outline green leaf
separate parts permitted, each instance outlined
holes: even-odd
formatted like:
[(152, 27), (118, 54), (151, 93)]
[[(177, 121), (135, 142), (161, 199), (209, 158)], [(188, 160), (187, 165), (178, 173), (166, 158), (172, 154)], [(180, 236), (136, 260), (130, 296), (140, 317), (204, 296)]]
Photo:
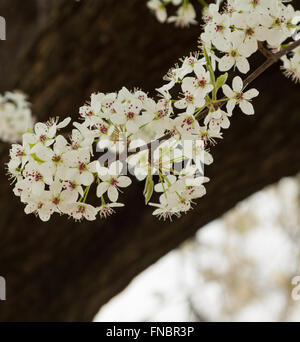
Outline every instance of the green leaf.
[(154, 182), (151, 174), (148, 174), (145, 184), (144, 192), (143, 192), (145, 199), (145, 204), (148, 204), (152, 196), (154, 188)]
[(228, 77), (228, 73), (226, 73), (218, 77), (217, 81), (216, 82), (216, 90), (217, 90), (223, 86), (226, 82)]
[(213, 86), (214, 87), (213, 92), (213, 99), (216, 100), (216, 93), (217, 91), (215, 77), (211, 62), (211, 60), (208, 55), (207, 51), (204, 44), (202, 44), (204, 54), (206, 62), (206, 67), (209, 72), (210, 76), (211, 83)]
[(32, 155), (31, 153), (31, 157), (40, 164), (43, 164), (44, 162), (44, 161), (38, 158), (34, 152)]

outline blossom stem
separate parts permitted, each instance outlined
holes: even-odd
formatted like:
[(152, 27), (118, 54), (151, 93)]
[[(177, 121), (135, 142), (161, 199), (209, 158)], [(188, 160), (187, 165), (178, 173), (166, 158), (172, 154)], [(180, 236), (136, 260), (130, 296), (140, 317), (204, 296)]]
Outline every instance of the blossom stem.
[(89, 191), (91, 186), (88, 186), (86, 190), (86, 193), (84, 198), (83, 201), (85, 204)]
[(164, 185), (164, 181), (162, 177), (162, 173), (161, 173), (160, 169), (158, 169), (158, 173), (159, 177), (163, 190), (165, 197), (167, 200), (167, 195), (166, 190)]
[(208, 5), (206, 1), (204, 0), (198, 0), (199, 3), (204, 7), (208, 7)]

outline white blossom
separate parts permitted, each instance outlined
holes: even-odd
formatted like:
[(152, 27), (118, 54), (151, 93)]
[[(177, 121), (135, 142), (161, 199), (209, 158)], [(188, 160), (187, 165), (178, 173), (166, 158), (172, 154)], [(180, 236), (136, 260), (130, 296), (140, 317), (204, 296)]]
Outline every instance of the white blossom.
[(195, 24), (198, 22), (194, 19), (196, 18), (196, 13), (194, 8), (192, 4), (188, 2), (188, 5), (184, 4), (178, 8), (176, 16), (172, 16), (168, 18), (168, 22), (175, 22), (175, 25), (181, 27), (186, 27), (192, 25), (190, 24)]
[(250, 115), (254, 115), (254, 110), (253, 106), (250, 102), (250, 100), (257, 96), (258, 96), (259, 92), (255, 89), (251, 89), (245, 92), (243, 92), (243, 82), (241, 78), (237, 76), (233, 79), (232, 88), (232, 89), (227, 85), (223, 85), (222, 89), (225, 95), (226, 96), (230, 99), (227, 104), (227, 111), (231, 114), (237, 103), (238, 104), (239, 104), (240, 109), (246, 114)]
[(34, 123), (34, 119), (32, 116), (30, 105), (27, 101), (27, 97), (23, 93), (19, 92), (6, 92), (4, 96), (0, 95), (0, 140), (5, 142), (14, 143), (22, 141), (22, 135), (26, 132), (32, 130)]
[(99, 177), (102, 181), (97, 188), (97, 196), (99, 197), (103, 196), (103, 194), (107, 192), (108, 197), (110, 201), (115, 202), (118, 200), (118, 194), (119, 188), (123, 188), (127, 187), (131, 184), (131, 180), (129, 177), (121, 175), (122, 168), (120, 162), (116, 161), (111, 164), (109, 168), (99, 167), (98, 172)]

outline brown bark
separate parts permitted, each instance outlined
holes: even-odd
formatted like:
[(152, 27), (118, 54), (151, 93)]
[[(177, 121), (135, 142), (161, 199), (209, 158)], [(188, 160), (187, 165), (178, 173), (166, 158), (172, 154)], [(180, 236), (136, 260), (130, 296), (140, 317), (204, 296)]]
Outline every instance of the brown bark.
[[(294, 175), (300, 168), (299, 104), (299, 85), (294, 85), (282, 76), (277, 65), (253, 84), (261, 91), (261, 96), (255, 101), (256, 115), (250, 118), (238, 112), (233, 119), (231, 128), (224, 134), (224, 139), (212, 150), (216, 162), (205, 170), (211, 181), (207, 187), (207, 195), (199, 201), (196, 209), (172, 223), (160, 222), (151, 216), (151, 209), (145, 208), (141, 184), (136, 183), (122, 196), (126, 205), (118, 214), (104, 221), (78, 224), (63, 217), (56, 217), (48, 223), (42, 223), (33, 217), (24, 214), (23, 206), (13, 194), (2, 168), (0, 178), (0, 274), (7, 279), (7, 302), (0, 302), (0, 321), (90, 321), (102, 305), (124, 288), (134, 276), (191, 236), (202, 226), (226, 212), (242, 199), (285, 176)], [(148, 11), (143, 0), (108, 1), (94, 0), (52, 2), (41, 24), (37, 24), (41, 9), (33, 11), (29, 19), (24, 17), (39, 1), (30, 0), (15, 25), (31, 23), (31, 27), (20, 29), (14, 37), (23, 36), (21, 44), (10, 42), (8, 26), (8, 40), (0, 43), (9, 53), (0, 52), (0, 61), (5, 74), (0, 83), (1, 91), (16, 86), (29, 94), (33, 103), (33, 110), (38, 119), (44, 119), (50, 115), (77, 115), (78, 108), (94, 90), (109, 91), (116, 90), (123, 86), (130, 88), (137, 85), (149, 92), (162, 84), (161, 77), (177, 58), (195, 49), (200, 28), (194, 27), (188, 30), (177, 29), (170, 25), (160, 25)], [(8, 146), (0, 144), (1, 165), (7, 160)], [(8, 62), (15, 54), (19, 56), (12, 63)], [(17, 7), (24, 2), (13, 0)]]

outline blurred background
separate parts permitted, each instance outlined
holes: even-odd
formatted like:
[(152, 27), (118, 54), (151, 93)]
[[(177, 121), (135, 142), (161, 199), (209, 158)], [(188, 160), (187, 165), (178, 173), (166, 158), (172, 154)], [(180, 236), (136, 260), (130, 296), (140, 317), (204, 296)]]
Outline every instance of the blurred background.
[[(152, 214), (152, 209), (144, 207), (143, 184), (136, 181), (119, 199), (127, 205), (109, 219), (78, 223), (57, 215), (49, 222), (43, 223), (32, 215), (24, 215), (23, 206), (13, 193), (6, 174), (5, 165), (8, 160), (9, 144), (0, 141), (0, 276), (5, 277), (7, 285), (7, 300), (0, 302), (0, 321), (85, 321), (160, 320), (207, 321), (272, 320), (276, 321), (299, 320), (299, 302), (292, 299), (292, 278), (299, 274), (299, 181), (300, 161), (300, 107), (299, 86), (282, 76), (279, 65), (275, 65), (252, 84), (263, 94), (253, 101), (257, 115), (249, 117), (237, 111), (223, 139), (211, 150), (215, 162), (204, 171), (211, 180), (207, 185), (207, 195), (200, 200), (194, 210), (171, 223), (157, 220)], [(185, 30), (170, 24), (160, 24), (146, 6), (146, 0), (0, 0), (0, 15), (6, 19), (6, 40), (0, 40), (0, 94), (17, 89), (28, 95), (34, 117), (43, 122), (52, 116), (78, 118), (78, 108), (89, 99), (92, 92), (107, 92), (119, 90), (123, 85), (128, 88), (139, 87), (154, 96), (154, 89), (162, 85), (162, 78), (178, 59), (196, 50), (201, 27), (197, 24)], [(264, 61), (264, 56), (258, 54), (250, 61), (253, 69)], [(296, 8), (300, 9), (299, 1), (292, 1)]]
[(293, 298), (292, 292), (296, 285), (291, 280), (300, 273), (300, 175), (292, 178), (284, 178), (277, 184), (266, 188), (243, 201), (223, 216), (200, 229), (194, 238), (187, 241), (164, 257), (133, 280), (125, 290), (105, 305), (95, 317), (94, 321), (189, 321), (193, 322), (230, 321), (289, 321), (300, 322), (300, 299)]

